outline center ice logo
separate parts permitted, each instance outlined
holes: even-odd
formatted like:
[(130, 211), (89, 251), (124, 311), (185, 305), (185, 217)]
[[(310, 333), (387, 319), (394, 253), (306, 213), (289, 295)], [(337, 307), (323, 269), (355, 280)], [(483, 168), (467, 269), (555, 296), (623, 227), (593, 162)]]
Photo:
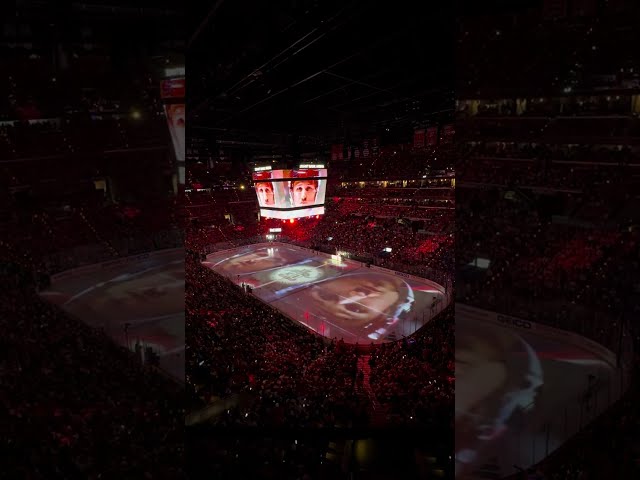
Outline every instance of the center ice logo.
[(321, 275), (319, 270), (313, 267), (305, 266), (295, 266), (291, 267), (285, 268), (276, 271), (271, 274), (271, 279), (274, 281), (289, 284), (297, 284), (311, 282), (319, 279)]

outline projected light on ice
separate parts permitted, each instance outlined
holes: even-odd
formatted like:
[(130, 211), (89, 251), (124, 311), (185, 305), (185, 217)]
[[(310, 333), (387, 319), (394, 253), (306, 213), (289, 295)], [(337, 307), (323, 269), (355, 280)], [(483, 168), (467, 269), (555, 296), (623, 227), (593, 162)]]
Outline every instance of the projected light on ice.
[(336, 266), (340, 267), (344, 267), (348, 266), (346, 264), (342, 262), (342, 257), (339, 255), (332, 255), (331, 258), (331, 263)]
[(315, 281), (321, 277), (321, 272), (317, 268), (306, 266), (291, 266), (293, 267), (283, 268), (274, 272), (270, 276), (271, 280), (287, 284), (297, 284)]
[[(415, 332), (443, 310), (449, 300), (443, 287), (433, 282), (384, 270), (371, 269), (361, 262), (349, 259), (349, 252), (333, 252), (331, 256), (288, 244), (262, 243), (211, 253), (206, 258), (208, 268), (238, 284), (250, 285), (252, 296), (280, 311), (294, 321), (327, 338), (341, 338), (347, 343), (371, 343), (378, 344), (397, 341), (403, 336), (407, 337)], [(276, 234), (267, 230), (263, 234), (262, 240), (268, 234)]]

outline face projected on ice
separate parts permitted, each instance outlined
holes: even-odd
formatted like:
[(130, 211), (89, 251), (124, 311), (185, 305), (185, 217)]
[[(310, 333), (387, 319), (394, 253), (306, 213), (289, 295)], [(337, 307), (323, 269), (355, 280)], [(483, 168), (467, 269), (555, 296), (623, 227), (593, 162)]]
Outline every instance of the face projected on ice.
[(507, 382), (508, 372), (506, 361), (507, 352), (503, 351), (500, 340), (492, 329), (489, 334), (473, 329), (465, 329), (463, 325), (456, 335), (455, 362), (456, 388), (455, 402), (456, 476), (460, 476), (473, 469), (477, 459), (479, 444), (478, 434), (480, 425), (490, 424), (496, 414), (494, 410), (495, 398)]
[(456, 391), (455, 405), (456, 419), (471, 413), (473, 409), (505, 383), (507, 378), (507, 368), (496, 344), (489, 343), (488, 339), (458, 334), (455, 353)]
[(393, 279), (380, 276), (362, 275), (352, 275), (321, 283), (313, 287), (310, 293), (320, 309), (335, 319), (347, 323), (355, 323), (363, 326), (379, 319), (384, 319), (393, 314), (395, 307), (401, 299), (402, 285)]
[(156, 316), (160, 312), (176, 312), (183, 308), (176, 299), (184, 298), (184, 274), (178, 270), (160, 273), (156, 272), (125, 279), (107, 284), (103, 290), (96, 290), (97, 304), (102, 309), (108, 309), (114, 311), (124, 310), (136, 312), (136, 316), (143, 318)]
[(291, 188), (293, 203), (294, 206), (314, 205), (316, 201), (316, 197), (318, 186), (318, 180), (296, 180), (291, 183)]
[(275, 201), (274, 190), (272, 184), (266, 182), (256, 183), (256, 190), (258, 197), (260, 205), (275, 205)]
[(537, 355), (530, 345), (514, 333), (486, 324), (475, 325), (462, 323), (457, 330), (455, 360), (456, 376), (455, 415), (456, 449), (456, 477), (476, 467), (479, 457), (478, 452), (488, 448), (509, 432), (509, 426), (514, 415), (526, 413), (535, 406), (538, 388), (543, 384), (543, 374), (541, 365)]
[(221, 264), (223, 269), (239, 274), (255, 272), (281, 266), (285, 260), (281, 258), (274, 252), (270, 252), (266, 250), (262, 250), (256, 252), (238, 256), (230, 259)]

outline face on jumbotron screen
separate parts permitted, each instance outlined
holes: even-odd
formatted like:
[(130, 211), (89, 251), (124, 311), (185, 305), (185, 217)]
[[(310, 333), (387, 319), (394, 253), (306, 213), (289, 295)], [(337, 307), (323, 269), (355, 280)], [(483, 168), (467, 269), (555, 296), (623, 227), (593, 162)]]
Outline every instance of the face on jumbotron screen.
[(266, 218), (291, 219), (323, 214), (326, 190), (327, 174), (327, 169), (301, 169), (297, 170), (276, 170), (260, 172), (254, 172), (253, 177), (255, 190), (260, 208), (260, 215)]

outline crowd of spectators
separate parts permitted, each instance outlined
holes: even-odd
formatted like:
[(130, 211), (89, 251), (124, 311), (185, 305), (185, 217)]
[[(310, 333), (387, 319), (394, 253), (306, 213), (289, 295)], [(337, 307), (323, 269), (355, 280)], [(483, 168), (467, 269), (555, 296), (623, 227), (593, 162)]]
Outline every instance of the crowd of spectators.
[(386, 202), (381, 204), (379, 199), (377, 204), (373, 199), (368, 203), (356, 198), (334, 198), (334, 207), (340, 216), (345, 217), (350, 215), (365, 216), (373, 215), (379, 218), (403, 218), (411, 220), (424, 220), (426, 229), (438, 231), (442, 228), (451, 224), (444, 222), (438, 223), (437, 220), (441, 217), (447, 215), (452, 216), (454, 209), (450, 206), (447, 208), (439, 207), (431, 208), (425, 205), (431, 202), (429, 200), (408, 202), (404, 201), (398, 201)]
[[(582, 143), (581, 140), (588, 139), (591, 143), (607, 145), (608, 144), (617, 145), (632, 137), (637, 136), (640, 128), (640, 122), (632, 115), (632, 108), (629, 104), (624, 115), (607, 116), (595, 114), (591, 116), (566, 116), (561, 113), (540, 117), (527, 116), (523, 114), (495, 118), (491, 117), (475, 116), (469, 118), (459, 127), (458, 134), (466, 136), (475, 136), (489, 142), (511, 141), (516, 135), (521, 142), (538, 143), (553, 143), (557, 141), (568, 143)], [(561, 150), (556, 147), (549, 145), (538, 149), (543, 153)], [(580, 152), (581, 148), (577, 147), (575, 151)]]
[[(638, 261), (638, 233), (631, 227), (635, 217), (620, 218), (619, 212), (629, 212), (622, 206), (634, 198), (628, 191), (611, 192), (612, 197), (599, 199), (608, 189), (608, 184), (592, 184), (590, 192), (572, 194), (553, 191), (551, 198), (543, 192), (528, 190), (521, 195), (508, 196), (495, 185), (467, 189), (465, 176), (461, 176), (459, 202), (464, 208), (459, 209), (456, 221), (460, 235), (456, 237), (458, 270), (465, 272), (459, 279), (458, 297), (461, 301), (519, 316), (573, 329), (578, 328), (599, 341), (612, 341), (617, 332), (611, 325), (619, 325), (619, 313), (628, 307)], [(477, 258), (487, 258), (491, 263), (483, 273), (467, 266)], [(598, 313), (612, 320), (608, 325), (595, 326)], [(622, 202), (611, 202), (616, 194)]]
[(468, 182), (482, 183), (504, 186), (550, 188), (578, 193), (588, 193), (591, 185), (609, 182), (623, 182), (639, 166), (637, 149), (630, 147), (599, 145), (566, 146), (562, 147), (533, 143), (526, 140), (520, 141), (511, 139), (504, 142), (476, 142), (468, 147), (458, 166), (458, 174)]
[[(119, 30), (129, 43), (124, 50), (113, 44), (112, 30), (123, 23), (115, 6), (98, 14), (82, 12), (70, 4), (41, 2), (37, 5), (17, 6), (0, 33), (0, 91), (0, 225), (0, 327), (2, 331), (0, 372), (3, 478), (55, 479), (146, 478), (171, 479), (184, 478), (184, 389), (167, 376), (126, 349), (118, 346), (104, 331), (92, 328), (45, 300), (38, 293), (50, 274), (85, 264), (91, 264), (152, 250), (182, 246), (182, 237), (170, 212), (175, 209), (171, 180), (170, 138), (160, 96), (158, 60), (166, 67), (167, 51), (156, 50), (157, 57), (150, 61), (147, 48), (135, 48), (128, 33)], [(135, 22), (137, 31), (150, 22)]]
[[(239, 287), (200, 264), (200, 253), (264, 241), (271, 228), (281, 228), (283, 232), (274, 239), (332, 252), (343, 251), (354, 258), (434, 279), (433, 272), (450, 273), (442, 277), (451, 280), (454, 258), (453, 249), (454, 193), (449, 180), (430, 179), (421, 187), (381, 188), (375, 185), (356, 189), (331, 183), (324, 215), (287, 221), (268, 219), (257, 222), (255, 193), (250, 189), (233, 188), (229, 190), (195, 189), (188, 193), (185, 205), (190, 224), (186, 230), (185, 242), (189, 253), (186, 266), (187, 382), (191, 409), (202, 411), (219, 404), (222, 410), (213, 415), (212, 423), (218, 427), (353, 427), (370, 425), (382, 417), (385, 425), (443, 425), (451, 420), (445, 412), (450, 411), (453, 400), (453, 316), (449, 309), (407, 341), (380, 347), (347, 345), (337, 338), (325, 345), (321, 338), (258, 300)], [(412, 381), (396, 381), (400, 375)]]
[(379, 182), (387, 186), (378, 185), (374, 182), (369, 182), (360, 187), (361, 182), (329, 183), (327, 196), (331, 197), (354, 198), (372, 200), (382, 199), (383, 201), (396, 200), (400, 203), (407, 204), (416, 201), (426, 201), (436, 205), (451, 205), (455, 199), (455, 192), (451, 187), (452, 177), (441, 177), (427, 179), (408, 181), (406, 186), (401, 186), (406, 182)]
[[(326, 200), (324, 215), (297, 219), (293, 222), (273, 219), (264, 219), (258, 224), (255, 193), (234, 189), (229, 192), (195, 192), (187, 195), (186, 211), (192, 221), (186, 228), (185, 239), (188, 249), (202, 251), (213, 248), (230, 248), (248, 243), (265, 241), (270, 228), (280, 228), (283, 232), (276, 239), (331, 252), (341, 251), (358, 258), (389, 268), (416, 274), (433, 276), (434, 272), (440, 272), (442, 278), (451, 278), (453, 269), (454, 191), (451, 187), (423, 188), (381, 188), (373, 187), (356, 190), (338, 187), (334, 189), (334, 195)], [(439, 205), (427, 207), (431, 202)]]
[[(454, 216), (452, 210), (435, 210), (429, 220), (416, 223), (400, 221), (396, 218), (379, 218), (373, 213), (367, 216), (353, 215), (341, 216), (339, 209), (333, 210), (333, 204), (328, 203), (326, 214), (319, 219), (303, 219), (298, 221), (297, 225), (285, 225), (283, 235), (295, 243), (309, 247), (314, 247), (333, 252), (338, 251), (346, 252), (352, 256), (366, 259), (377, 265), (409, 273), (434, 277), (434, 272), (439, 272), (439, 280), (452, 277), (454, 257), (453, 250), (453, 234)], [(433, 230), (440, 234), (428, 233)]]
[[(158, 371), (141, 363), (139, 357), (115, 344), (105, 332), (91, 328), (40, 297), (37, 292), (48, 285), (48, 275), (84, 264), (92, 264), (148, 250), (179, 247), (183, 237), (172, 227), (166, 213), (155, 229), (144, 230), (150, 223), (124, 218), (124, 209), (80, 202), (66, 208), (59, 208), (52, 202), (15, 209), (3, 222), (0, 243), (0, 274), (3, 286), (0, 301), (4, 362), (0, 370), (4, 416), (3, 451), (8, 454), (3, 471), (7, 478), (57, 479), (76, 478), (182, 478), (184, 398), (181, 387)], [(160, 208), (149, 207), (149, 215), (156, 219), (163, 216)]]
[(401, 424), (405, 422), (411, 424), (415, 418), (419, 423), (428, 425), (432, 422), (443, 425), (453, 428), (453, 418), (451, 408), (454, 399), (455, 385), (453, 357), (454, 358), (455, 335), (454, 308), (448, 307), (425, 327), (416, 333), (410, 340), (380, 345), (371, 356), (369, 363), (371, 367), (370, 382), (377, 399), (385, 407), (390, 422)]
[(248, 435), (231, 437), (220, 435), (220, 431), (201, 426), (189, 433), (187, 441), (187, 456), (190, 474), (195, 478), (258, 478), (278, 480), (332, 480), (346, 478), (342, 466), (328, 455), (330, 440), (321, 436), (308, 436), (296, 435), (292, 438), (277, 437)]
[(538, 480), (587, 480), (603, 478), (636, 478), (640, 473), (640, 444), (637, 433), (640, 426), (640, 411), (638, 407), (640, 403), (639, 380), (637, 366), (640, 358), (636, 358), (635, 364), (636, 368), (631, 386), (622, 399), (545, 460), (539, 465), (519, 474), (509, 477), (509, 480), (527, 480), (532, 478)]
[[(532, 208), (531, 202), (519, 202), (502, 198), (497, 191), (480, 191), (469, 195), (461, 204), (469, 207), (461, 210), (457, 219), (458, 225), (464, 225), (465, 235), (457, 236), (458, 289), (458, 297), (461, 301), (523, 318), (550, 323), (558, 327), (579, 330), (597, 340), (613, 346), (618, 331), (611, 326), (619, 326), (620, 313), (629, 308), (631, 291), (638, 264), (638, 234), (634, 231), (626, 231), (614, 227), (596, 230), (555, 223), (542, 206), (543, 200), (531, 194), (530, 199), (538, 199)], [(491, 264), (483, 271), (468, 266), (477, 258), (487, 258)], [(602, 318), (610, 318), (609, 322), (602, 322)]]
[[(241, 189), (234, 187), (220, 191), (211, 189), (193, 190), (189, 189), (184, 196), (182, 211), (187, 227), (214, 227), (216, 232), (207, 233), (206, 228), (200, 230), (198, 235), (192, 237), (192, 241), (215, 243), (226, 241), (235, 238), (245, 238), (250, 235), (247, 231), (239, 230), (239, 234), (233, 234), (234, 228), (228, 228), (229, 224), (238, 225), (257, 232), (258, 207), (254, 188), (245, 188)], [(221, 228), (225, 233), (220, 233)]]
[(333, 178), (343, 182), (356, 181), (389, 181), (415, 179), (425, 179), (432, 176), (434, 172), (452, 173), (450, 154), (453, 147), (452, 143), (443, 138), (439, 144), (419, 147), (410, 143), (383, 146), (377, 154), (373, 154), (368, 157), (353, 158), (349, 160), (339, 160), (331, 162), (330, 167)]
[[(200, 264), (200, 254), (190, 251), (186, 266), (186, 281), (187, 383), (191, 409), (198, 409), (233, 397), (233, 402), (213, 420), (218, 427), (238, 426), (336, 428), (368, 425), (373, 406), (364, 384), (362, 368), (358, 368), (358, 357), (367, 354), (360, 346), (346, 344), (337, 338), (327, 343), (320, 337), (266, 305), (230, 281)], [(453, 319), (451, 314), (443, 315), (443, 319), (431, 326), (431, 322), (407, 343), (394, 347), (368, 348), (376, 353), (371, 368), (377, 374), (373, 396), (383, 404), (389, 404), (389, 420), (397, 418), (408, 424), (442, 423), (442, 412), (451, 408), (453, 377)], [(390, 377), (394, 374), (412, 377), (414, 381), (400, 383)], [(402, 359), (403, 352), (413, 360)], [(401, 408), (413, 402), (413, 408)]]
[(5, 248), (13, 250), (15, 255), (19, 255), (22, 262), (30, 265), (42, 274), (50, 274), (87, 264), (92, 264), (153, 250), (176, 248), (183, 245), (183, 235), (167, 213), (171, 208), (171, 200), (155, 205), (141, 205), (135, 208), (114, 204), (99, 204), (83, 201), (75, 202), (71, 205), (59, 206), (54, 202), (36, 207), (13, 215), (0, 228), (6, 241)]
[(3, 256), (3, 287), (0, 299), (3, 363), (0, 373), (3, 390), (3, 450), (6, 454), (2, 474), (8, 478), (54, 479), (79, 478), (182, 478), (183, 445), (182, 424), (184, 415), (183, 394), (178, 385), (140, 363), (131, 352), (115, 345), (108, 336), (69, 316), (57, 307), (46, 302), (37, 295), (31, 272), (20, 265), (21, 257), (15, 258), (5, 249)]
[(189, 474), (196, 478), (257, 478), (273, 480), (343, 480), (354, 478), (361, 480), (383, 480), (391, 478), (400, 478), (408, 480), (420, 480), (434, 476), (448, 478), (452, 463), (448, 456), (449, 439), (440, 436), (437, 442), (430, 436), (408, 436), (402, 431), (395, 432), (388, 430), (372, 433), (340, 435), (334, 432), (312, 430), (307, 432), (297, 431), (288, 435), (265, 432), (258, 436), (252, 431), (242, 431), (229, 435), (214, 426), (200, 425), (190, 430), (187, 440), (187, 460)]
[[(56, 479), (79, 478), (182, 478), (184, 398), (180, 387), (158, 371), (141, 363), (139, 357), (115, 344), (103, 331), (93, 329), (42, 299), (36, 291), (47, 286), (48, 275), (85, 264), (93, 264), (144, 251), (182, 246), (182, 237), (167, 214), (169, 198), (155, 205), (140, 203), (131, 211), (121, 205), (110, 204), (88, 192), (73, 197), (41, 196), (36, 200), (15, 196), (5, 205), (0, 232), (0, 275), (3, 287), (0, 302), (4, 361), (0, 371), (3, 387), (3, 451), (8, 454), (2, 474), (8, 478)], [(37, 185), (43, 174), (32, 167), (30, 177), (23, 177), (24, 185)]]
[[(638, 312), (633, 291), (638, 265), (638, 233), (614, 226), (596, 229), (555, 224), (541, 207), (542, 199), (530, 194), (535, 203), (516, 202), (503, 198), (495, 190), (471, 193), (458, 197), (459, 204), (464, 206), (457, 220), (467, 234), (457, 236), (457, 254), (458, 270), (457, 283), (458, 301), (582, 334), (623, 355), (627, 352), (621, 341), (636, 340), (635, 350), (640, 346), (640, 332), (633, 330)], [(578, 479), (587, 478), (631, 478), (637, 470), (639, 454), (637, 443), (631, 442), (633, 428), (637, 429), (638, 412), (632, 406), (637, 400), (637, 376), (629, 394), (601, 419), (581, 433), (541, 466), (540, 476), (518, 478)], [(467, 265), (477, 257), (490, 259), (490, 266), (483, 272)], [(604, 456), (603, 452), (616, 452), (615, 458)], [(616, 430), (615, 436), (604, 434)]]
[[(637, 141), (640, 131), (634, 100), (637, 95), (637, 60), (632, 49), (618, 47), (617, 40), (630, 40), (638, 34), (621, 26), (630, 20), (621, 18), (612, 4), (602, 8), (596, 22), (593, 12), (576, 20), (570, 12), (552, 22), (538, 11), (488, 19), (470, 18), (462, 28), (458, 53), (467, 65), (460, 77), (459, 92), (471, 100), (459, 101), (456, 129), (459, 154), (456, 169), (456, 283), (457, 301), (584, 335), (612, 350), (628, 366), (631, 345), (640, 346), (637, 319), (638, 221), (637, 176), (638, 158)], [(631, 478), (638, 475), (637, 410), (637, 374), (626, 395), (536, 468), (512, 478), (558, 479)], [(492, 51), (479, 62), (477, 52)]]
[[(589, 14), (567, 29), (567, 17), (554, 24), (547, 23), (543, 39), (538, 24), (549, 20), (535, 11), (514, 15), (517, 25), (500, 16), (486, 21), (470, 17), (459, 42), (459, 53), (472, 61), (464, 75), (469, 75), (476, 67), (482, 74), (470, 76), (462, 91), (474, 98), (479, 98), (477, 108), (462, 108), (456, 128), (459, 150), (456, 172), (458, 185), (457, 246), (458, 296), (461, 301), (579, 331), (612, 346), (621, 325), (621, 315), (633, 302), (633, 274), (638, 264), (638, 240), (635, 190), (638, 152), (634, 143), (640, 132), (632, 100), (635, 93), (622, 85), (634, 71), (628, 49), (613, 48), (612, 39), (636, 35), (618, 26), (626, 22), (613, 7), (603, 10), (604, 18), (595, 23)], [(498, 74), (507, 58), (511, 74), (515, 73), (511, 61), (528, 51), (527, 58), (545, 63), (544, 72), (516, 71), (527, 74), (527, 82), (517, 82), (519, 90), (492, 90), (506, 78)], [(478, 35), (493, 33), (481, 40), (500, 56), (490, 60), (492, 72), (483, 71), (470, 52), (478, 48)], [(618, 92), (588, 84), (594, 71), (612, 73)], [(560, 61), (569, 54), (585, 74), (573, 78)], [(485, 271), (468, 266), (480, 257), (490, 260)], [(539, 50), (541, 42), (551, 42), (559, 48)], [(473, 78), (484, 78), (487, 84), (479, 86)], [(471, 107), (471, 103), (461, 100), (460, 105)]]
[(231, 409), (216, 419), (220, 425), (239, 424), (243, 425), (328, 427), (345, 424), (365, 415), (363, 402), (356, 394), (356, 348), (337, 341), (325, 347), (322, 339), (246, 293), (227, 279), (202, 266), (193, 258), (187, 262), (186, 325), (188, 351), (187, 382), (195, 406), (202, 406), (234, 393), (248, 393), (247, 404)]
[(52, 157), (71, 154), (78, 155), (93, 153), (99, 148), (103, 150), (132, 149), (158, 146), (159, 140), (166, 138), (166, 120), (161, 110), (150, 114), (143, 118), (138, 116), (133, 117), (127, 112), (103, 118), (102, 117), (91, 119), (62, 116), (49, 119), (35, 119), (31, 121), (11, 121), (0, 125), (0, 156), (4, 159), (21, 159), (40, 156)]

